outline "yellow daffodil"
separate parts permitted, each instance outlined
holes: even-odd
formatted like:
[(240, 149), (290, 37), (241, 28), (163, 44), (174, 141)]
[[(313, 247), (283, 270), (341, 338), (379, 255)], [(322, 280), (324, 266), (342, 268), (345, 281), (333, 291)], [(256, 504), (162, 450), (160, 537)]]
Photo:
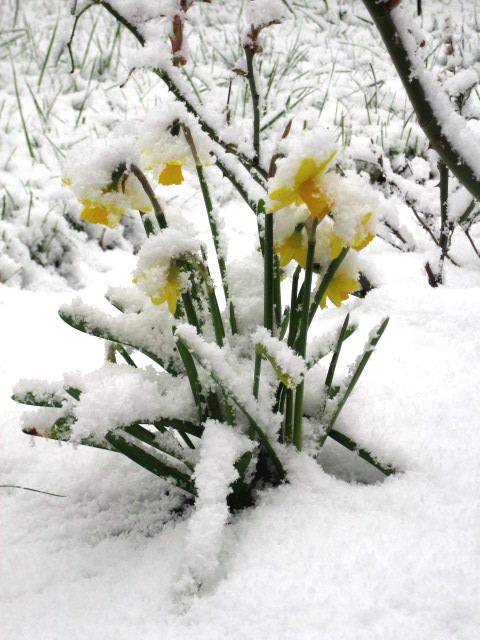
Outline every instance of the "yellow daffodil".
[(335, 306), (340, 307), (342, 302), (343, 301), (347, 300), (350, 293), (358, 290), (360, 286), (356, 278), (353, 277), (348, 273), (343, 272), (337, 273), (332, 280), (320, 302), (320, 307), (325, 309), (327, 296)]
[[(176, 264), (172, 264), (168, 268), (167, 276), (162, 286), (156, 289), (150, 289), (149, 293), (150, 299), (154, 304), (163, 304), (165, 301), (168, 305), (168, 309), (173, 315), (177, 309), (177, 303), (180, 295), (182, 284), (180, 277), (180, 268)], [(135, 285), (140, 280), (146, 280), (148, 276), (143, 272), (138, 278), (134, 279)]]
[(80, 217), (87, 222), (95, 224), (102, 224), (112, 229), (117, 227), (125, 210), (120, 208), (108, 207), (98, 202), (91, 202), (85, 199), (80, 201), (83, 206)]
[(269, 209), (272, 213), (293, 203), (297, 205), (304, 203), (308, 208), (313, 218), (321, 219), (329, 213), (334, 205), (334, 201), (327, 188), (322, 182), (321, 176), (325, 171), (336, 153), (335, 149), (324, 161), (317, 164), (314, 158), (308, 157), (303, 159), (300, 164), (294, 177), (292, 186), (286, 185), (280, 186), (269, 193), (270, 200), (279, 202)]
[(353, 241), (347, 242), (337, 235), (333, 235), (330, 245), (331, 258), (334, 259), (339, 255), (343, 247), (349, 246), (357, 251), (364, 249), (375, 237), (375, 233), (371, 231), (368, 231), (367, 227), (368, 223), (372, 216), (372, 212), (368, 212), (361, 220), (361, 229), (355, 235)]
[(165, 186), (175, 185), (179, 185), (183, 182), (184, 178), (182, 170), (182, 163), (178, 162), (170, 162), (172, 163), (167, 163), (165, 167), (159, 175), (158, 179), (158, 183)]
[(290, 235), (284, 238), (280, 244), (275, 244), (274, 248), (275, 252), (279, 254), (280, 258), (280, 266), (285, 267), (291, 260), (295, 260), (302, 268), (306, 269), (307, 247), (306, 235), (301, 231), (295, 231)]
[(359, 251), (366, 247), (375, 237), (375, 233), (367, 230), (367, 225), (372, 216), (372, 212), (367, 212), (361, 221), (361, 229), (356, 235), (351, 245), (352, 248)]

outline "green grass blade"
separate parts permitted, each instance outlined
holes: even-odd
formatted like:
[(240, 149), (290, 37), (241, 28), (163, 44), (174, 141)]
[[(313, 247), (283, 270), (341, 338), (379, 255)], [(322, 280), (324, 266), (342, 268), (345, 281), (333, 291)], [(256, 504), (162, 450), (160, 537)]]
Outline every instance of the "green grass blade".
[(22, 108), (20, 95), (19, 93), (15, 67), (13, 63), (13, 59), (10, 57), (12, 72), (13, 79), (14, 83), (14, 89), (17, 103), (20, 117), (26, 141), (30, 157), (35, 161), (35, 156), (28, 132), (27, 126), (25, 120)]
[(40, 88), (43, 78), (48, 62), (51, 52), (58, 26), (58, 18), (54, 28), (52, 34), (42, 66), (39, 77), (37, 85), (37, 90)]

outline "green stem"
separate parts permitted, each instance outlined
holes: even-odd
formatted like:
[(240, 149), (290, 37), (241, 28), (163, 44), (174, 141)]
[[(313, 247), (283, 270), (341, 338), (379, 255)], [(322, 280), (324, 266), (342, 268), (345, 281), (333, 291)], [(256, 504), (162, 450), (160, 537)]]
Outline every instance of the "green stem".
[[(305, 359), (306, 352), (307, 336), (309, 324), (309, 319), (310, 299), (315, 248), (316, 242), (316, 228), (319, 220), (313, 219), (311, 228), (308, 231), (308, 247), (304, 282), (299, 336), (297, 350), (298, 354)], [(293, 433), (293, 442), (296, 448), (300, 451), (302, 447), (303, 408), (304, 388), (304, 379), (297, 387), (295, 397)]]
[(280, 270), (280, 266), (279, 257), (275, 252), (273, 258), (274, 280), (274, 304), (275, 320), (277, 327), (280, 327), (282, 320), (281, 288)]
[(285, 408), (284, 431), (284, 437), (283, 442), (286, 444), (292, 441), (293, 432), (294, 410), (294, 395), (293, 390), (286, 388), (284, 394), (285, 392)]
[(206, 282), (206, 285), (210, 311), (214, 328), (215, 336), (218, 346), (223, 347), (223, 339), (225, 335), (222, 319), (219, 310), (215, 294), (215, 291), (211, 283)]
[(142, 171), (135, 165), (133, 164), (129, 166), (131, 171), (139, 181), (143, 188), (152, 205), (154, 212), (156, 218), (160, 228), (162, 230), (167, 228), (167, 222), (164, 213), (158, 200), (148, 180)]
[(253, 387), (253, 392), (254, 398), (258, 400), (260, 377), (262, 357), (260, 353), (256, 351), (255, 356), (254, 380)]
[[(197, 406), (199, 421), (202, 422), (205, 408), (205, 400), (202, 391), (198, 376), (198, 374), (194, 360), (191, 354), (182, 341), (178, 340), (176, 344), (177, 349), (184, 366), (185, 370), (190, 386), (194, 400)], [(172, 326), (172, 331), (175, 336), (176, 327)]]
[(227, 306), (229, 309), (229, 315), (232, 334), (237, 334), (237, 325), (233, 303), (230, 298), (227, 277), (225, 260), (223, 256), (222, 246), (221, 248), (217, 224), (214, 215), (208, 184), (205, 177), (202, 165), (197, 165), (196, 169), (204, 201), (217, 258), (220, 273)]
[(265, 204), (263, 200), (259, 200), (258, 207), (258, 214), (264, 214), (264, 325), (273, 335), (274, 321), (274, 279), (273, 256), (273, 215), (265, 212)]
[(291, 295), (289, 335), (288, 333), (287, 345), (291, 347), (293, 346), (297, 333), (299, 313), (298, 304), (298, 283), (301, 270), (300, 265), (297, 265), (292, 280)]
[(332, 280), (341, 264), (349, 251), (349, 247), (344, 247), (338, 257), (331, 262), (319, 286), (314, 295), (313, 301), (310, 307), (308, 322), (309, 327), (312, 322), (319, 305)]

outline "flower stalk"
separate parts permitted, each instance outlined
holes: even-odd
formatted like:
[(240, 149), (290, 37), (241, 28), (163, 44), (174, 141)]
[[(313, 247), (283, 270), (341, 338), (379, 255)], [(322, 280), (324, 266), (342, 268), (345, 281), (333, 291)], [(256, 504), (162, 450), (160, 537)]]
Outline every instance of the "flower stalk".
[[(307, 335), (309, 324), (309, 318), (310, 300), (315, 249), (316, 243), (316, 229), (319, 221), (315, 218), (308, 220), (306, 226), (308, 237), (308, 245), (305, 274), (304, 278), (302, 304), (299, 334), (297, 348), (297, 353), (304, 359), (306, 355)], [(303, 379), (297, 387), (295, 394), (294, 420), (293, 427), (293, 443), (299, 452), (302, 448), (303, 409), (304, 387), (305, 381)]]

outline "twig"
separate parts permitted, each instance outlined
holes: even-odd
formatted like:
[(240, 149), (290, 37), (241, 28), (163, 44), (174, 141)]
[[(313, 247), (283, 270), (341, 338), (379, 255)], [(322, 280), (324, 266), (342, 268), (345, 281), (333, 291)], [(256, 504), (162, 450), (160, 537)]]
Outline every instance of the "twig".
[(260, 120), (259, 97), (255, 79), (255, 73), (253, 65), (253, 60), (255, 52), (254, 48), (245, 43), (244, 48), (247, 65), (247, 77), (249, 82), (253, 111), (253, 141), (254, 155), (252, 164), (256, 168), (260, 163)]
[(14, 485), (0, 485), (0, 488), (15, 488), (30, 491), (32, 492), (36, 492), (51, 496), (56, 497), (66, 498), (67, 496), (39, 490), (27, 487), (20, 486)]

